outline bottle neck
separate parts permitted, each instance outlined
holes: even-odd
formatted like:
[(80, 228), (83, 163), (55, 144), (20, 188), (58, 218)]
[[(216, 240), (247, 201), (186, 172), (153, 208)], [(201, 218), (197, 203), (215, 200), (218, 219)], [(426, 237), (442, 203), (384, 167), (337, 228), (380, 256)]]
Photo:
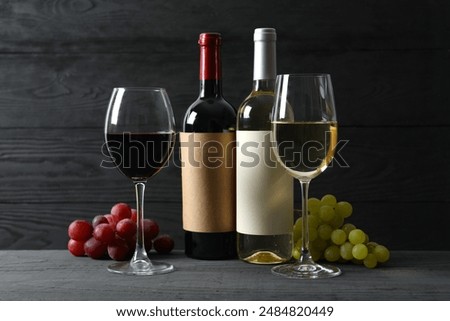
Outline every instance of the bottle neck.
[(202, 98), (209, 97), (213, 97), (217, 98), (222, 96), (222, 84), (221, 80), (216, 79), (208, 80), (200, 79), (200, 84), (199, 97)]
[(270, 80), (275, 80), (277, 71), (276, 66), (276, 40), (255, 40), (254, 45), (254, 68), (253, 77), (254, 83), (259, 82), (261, 86), (269, 85)]
[(261, 79), (257, 80), (254, 80), (253, 82), (253, 86), (252, 90), (254, 91), (265, 92), (274, 92), (275, 84), (275, 79)]
[(218, 97), (222, 96), (221, 66), (220, 47), (218, 44), (210, 44), (206, 45), (200, 45), (200, 71), (199, 76), (200, 86), (200, 90), (199, 97)]

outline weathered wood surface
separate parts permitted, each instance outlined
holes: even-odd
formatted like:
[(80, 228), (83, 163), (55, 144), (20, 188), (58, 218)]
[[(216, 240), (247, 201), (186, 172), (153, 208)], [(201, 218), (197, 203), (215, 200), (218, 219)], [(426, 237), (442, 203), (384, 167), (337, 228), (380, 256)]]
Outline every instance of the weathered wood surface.
[[(327, 187), (340, 197), (356, 201), (405, 202), (430, 202), (445, 201), (450, 193), (450, 174), (446, 169), (450, 155), (450, 150), (445, 148), (445, 138), (450, 136), (450, 127), (398, 128), (343, 128), (339, 130), (340, 138), (349, 141), (339, 152), (340, 157), (320, 176), (311, 183), (312, 192), (326, 192)], [(102, 155), (103, 134), (101, 130), (84, 130), (81, 137), (76, 135), (74, 130), (60, 129), (13, 129), (1, 130), (3, 136), (0, 140), (0, 162), (4, 169), (0, 174), (3, 183), (0, 187), (0, 198), (3, 202), (26, 203), (52, 203), (71, 204), (84, 201), (101, 202), (112, 199), (129, 198), (134, 192), (132, 183), (114, 168), (102, 168), (101, 164), (103, 160), (110, 161), (107, 156)], [(158, 201), (179, 202), (181, 198), (180, 175), (181, 170), (177, 148), (169, 165), (148, 182), (148, 196), (150, 200)], [(425, 144), (416, 145), (419, 140)]]
[[(55, 52), (59, 51), (118, 52), (173, 52), (173, 46), (180, 42), (187, 43), (205, 29), (219, 30), (228, 38), (248, 42), (248, 34), (253, 28), (269, 24), (277, 28), (282, 35), (292, 43), (302, 42), (296, 49), (309, 50), (313, 48), (322, 50), (351, 49), (427, 49), (447, 48), (450, 43), (450, 31), (448, 27), (449, 8), (446, 0), (398, 1), (342, 0), (338, 1), (318, 0), (299, 1), (293, 0), (274, 2), (269, 0), (231, 1), (212, 0), (195, 2), (155, 0), (109, 1), (97, 0), (47, 1), (2, 1), (0, 26), (5, 40), (0, 46), (0, 50), (6, 52)], [(290, 48), (285, 46), (281, 43), (281, 48)]]
[[(448, 219), (445, 215), (448, 211), (448, 205), (441, 203), (393, 203), (389, 204), (377, 202), (354, 203), (355, 214), (350, 221), (354, 224), (368, 233), (371, 239), (385, 245), (394, 250), (409, 249), (423, 250), (438, 249), (447, 250), (449, 242), (447, 230)], [(0, 225), (0, 242), (7, 245), (11, 249), (60, 249), (65, 248), (68, 240), (67, 227), (73, 219), (85, 219), (90, 220), (96, 215), (107, 212), (111, 207), (113, 200), (111, 202), (76, 204), (12, 204), (2, 206), (4, 213)], [(181, 203), (153, 202), (146, 202), (146, 215), (160, 223), (161, 232), (171, 234), (175, 240), (175, 247), (179, 250), (183, 249), (184, 237), (182, 232), (181, 209)], [(424, 214), (425, 219), (421, 220), (414, 217), (416, 212)], [(133, 202), (130, 192), (130, 203)]]
[[(450, 177), (448, 171), (443, 171), (438, 177), (433, 169), (445, 168), (450, 152), (447, 148), (441, 151), (441, 157), (436, 158), (429, 150), (439, 150), (442, 145), (434, 138), (450, 136), (449, 128), (443, 127), (433, 128), (428, 127), (400, 129), (395, 127), (385, 128), (346, 128), (340, 130), (342, 139), (349, 138), (350, 142), (339, 153), (350, 167), (341, 167), (337, 162), (311, 184), (311, 196), (320, 196), (331, 191), (340, 199), (351, 201), (355, 207), (355, 214), (349, 220), (363, 227), (374, 240), (378, 240), (395, 249), (447, 249), (450, 239), (449, 233), (435, 233), (436, 241), (423, 243), (418, 232), (431, 233), (448, 222), (446, 199), (450, 192)], [(8, 248), (61, 248), (65, 246), (67, 225), (75, 218), (92, 219), (95, 215), (106, 214), (115, 202), (123, 201), (135, 204), (133, 184), (115, 169), (100, 168), (100, 163), (106, 157), (101, 154), (102, 132), (96, 129), (85, 130), (80, 138), (69, 133), (75, 130), (59, 129), (4, 129), (0, 145), (2, 152), (1, 163), (7, 170), (1, 173), (0, 199), (2, 203), (0, 244), (8, 244)], [(146, 209), (147, 216), (156, 219), (165, 231), (175, 236), (178, 247), (182, 248), (180, 169), (177, 152), (171, 164), (148, 182)], [(424, 164), (432, 164), (430, 171), (422, 170), (419, 175), (411, 175)], [(415, 146), (418, 140), (428, 140), (427, 145)], [(297, 201), (300, 193), (295, 181)], [(422, 213), (427, 220), (419, 219)]]
[[(166, 88), (171, 100), (179, 130), (185, 111), (198, 96), (198, 53), (195, 36), (190, 41), (174, 46), (172, 53), (144, 53), (128, 54), (108, 53), (0, 54), (0, 128), (32, 127), (37, 128), (73, 128), (82, 129), (87, 127), (102, 128), (110, 95), (113, 87), (128, 86), (161, 86)], [(449, 117), (441, 117), (448, 114), (450, 83), (448, 75), (450, 68), (450, 53), (446, 50), (420, 50), (394, 51), (388, 50), (366, 51), (344, 51), (294, 52), (290, 49), (283, 52), (278, 49), (278, 73), (301, 72), (327, 72), (332, 75), (339, 123), (346, 126), (450, 126)], [(253, 64), (252, 47), (243, 50), (240, 42), (230, 44), (230, 53), (224, 54), (223, 73), (223, 88), (225, 97), (237, 108), (250, 91)], [(251, 45), (252, 30), (246, 30), (248, 41)], [(293, 49), (302, 47), (300, 39), (298, 44), (292, 44)], [(192, 48), (185, 50), (183, 46)]]
[(371, 270), (359, 265), (339, 265), (344, 272), (341, 276), (331, 279), (303, 281), (295, 281), (271, 275), (269, 266), (250, 265), (237, 260), (225, 261), (203, 261), (188, 259), (181, 252), (163, 256), (153, 255), (152, 259), (164, 260), (175, 265), (176, 271), (170, 274), (150, 277), (134, 277), (117, 275), (107, 272), (106, 268), (110, 261), (96, 261), (89, 258), (74, 258), (66, 251), (40, 250), (42, 251), (0, 251), (0, 300), (118, 300), (122, 301), (181, 300), (281, 300), (294, 301), (327, 300), (450, 300), (450, 252), (416, 251), (407, 251), (393, 252), (391, 260), (384, 266)]
[[(89, 218), (106, 211), (117, 201), (135, 202), (131, 184), (117, 172), (100, 168), (104, 116), (112, 87), (120, 86), (143, 86), (158, 85), (168, 88), (179, 130), (186, 107), (197, 97), (198, 51), (196, 40), (200, 31), (222, 31), (224, 41), (223, 52), (224, 93), (236, 108), (251, 88), (253, 49), (252, 34), (254, 27), (273, 26), (278, 30), (278, 73), (299, 72), (330, 72), (333, 78), (340, 128), (340, 138), (350, 140), (341, 153), (351, 167), (329, 169), (311, 184), (311, 195), (331, 193), (354, 203), (356, 211), (352, 219), (366, 229), (373, 238), (395, 249), (448, 249), (450, 237), (446, 227), (450, 224), (448, 212), (450, 178), (448, 141), (450, 126), (450, 4), (447, 0), (406, 1), (316, 0), (275, 2), (271, 0), (245, 1), (162, 1), (39, 0), (35, 1), (0, 1), (0, 249), (54, 249), (65, 247), (67, 224), (75, 218)], [(172, 165), (149, 182), (147, 197), (148, 216), (159, 219), (162, 229), (174, 235), (180, 250), (183, 244), (181, 225), (181, 193), (179, 169)], [(435, 237), (421, 237), (422, 232)]]

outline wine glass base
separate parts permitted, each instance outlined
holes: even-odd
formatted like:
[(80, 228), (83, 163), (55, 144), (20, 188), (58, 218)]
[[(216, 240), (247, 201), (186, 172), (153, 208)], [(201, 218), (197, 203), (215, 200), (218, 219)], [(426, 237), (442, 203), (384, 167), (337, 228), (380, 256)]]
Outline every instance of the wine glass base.
[(327, 265), (322, 265), (315, 263), (304, 263), (302, 264), (296, 263), (292, 264), (287, 264), (276, 266), (272, 268), (272, 274), (288, 278), (297, 279), (308, 279), (329, 278), (339, 276), (342, 272), (338, 267)]
[(142, 260), (143, 261), (131, 262), (120, 262), (112, 264), (108, 266), (108, 271), (115, 273), (127, 275), (152, 275), (165, 274), (174, 271), (174, 266), (170, 264), (162, 262), (149, 262)]

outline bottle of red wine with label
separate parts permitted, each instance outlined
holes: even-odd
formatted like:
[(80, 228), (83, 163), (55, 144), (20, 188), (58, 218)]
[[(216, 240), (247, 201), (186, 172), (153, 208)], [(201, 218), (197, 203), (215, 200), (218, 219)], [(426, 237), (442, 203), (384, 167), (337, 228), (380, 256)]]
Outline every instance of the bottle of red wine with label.
[(238, 109), (237, 138), (238, 147), (237, 152), (237, 233), (238, 255), (241, 260), (251, 263), (260, 264), (272, 264), (284, 262), (291, 258), (292, 248), (293, 212), (293, 179), (277, 161), (272, 149), (270, 136), (271, 126), (271, 114), (273, 103), (276, 72), (276, 30), (272, 28), (257, 28), (254, 33), (254, 75), (253, 88), (251, 92)]
[(185, 233), (185, 254), (189, 257), (199, 259), (223, 259), (236, 258), (236, 241), (235, 192), (236, 188), (235, 157), (235, 140), (236, 110), (222, 97), (221, 62), (221, 35), (217, 33), (203, 33), (199, 35), (200, 59), (200, 91), (198, 99), (189, 107), (185, 115), (183, 126), (183, 131), (180, 135), (182, 170), (183, 226)]

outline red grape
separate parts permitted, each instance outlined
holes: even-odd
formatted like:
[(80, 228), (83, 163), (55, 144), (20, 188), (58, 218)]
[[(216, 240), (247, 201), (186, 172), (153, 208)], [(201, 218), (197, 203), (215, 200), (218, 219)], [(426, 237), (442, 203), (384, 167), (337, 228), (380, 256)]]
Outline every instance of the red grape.
[(115, 230), (110, 226), (112, 225), (103, 223), (96, 226), (93, 232), (93, 237), (99, 241), (104, 243), (107, 244), (111, 244), (115, 239)]
[(107, 214), (103, 216), (107, 219), (107, 220), (110, 225), (115, 229), (115, 227), (118, 221), (116, 217), (111, 214)]
[(114, 205), (111, 210), (111, 214), (117, 218), (117, 222), (123, 219), (132, 217), (131, 216), (131, 209), (129, 205), (125, 203), (118, 203)]
[(123, 244), (119, 245), (115, 244), (113, 245), (109, 245), (107, 249), (109, 255), (111, 259), (118, 261), (121, 261), (129, 259), (130, 255), (129, 254), (129, 249), (127, 245)]
[(93, 228), (94, 228), (98, 225), (104, 223), (109, 223), (109, 222), (105, 216), (103, 215), (98, 215), (93, 218), (92, 223)]
[(105, 257), (107, 250), (107, 245), (98, 240), (93, 237), (91, 237), (84, 245), (84, 250), (86, 254), (90, 257), (94, 259), (100, 259)]
[(67, 246), (70, 253), (75, 256), (83, 256), (85, 255), (84, 246), (84, 242), (82, 241), (78, 241), (71, 239), (70, 239)]
[(109, 245), (127, 245), (128, 243), (128, 241), (127, 240), (122, 238), (116, 233), (115, 232), (115, 237), (113, 241), (111, 241)]
[(144, 238), (147, 239), (152, 240), (158, 235), (159, 231), (159, 227), (157, 223), (153, 220), (149, 219), (145, 219), (143, 220)]
[(171, 252), (174, 247), (174, 241), (169, 235), (165, 234), (159, 236), (153, 240), (153, 245), (156, 251), (161, 254), (166, 254)]
[(134, 236), (126, 240), (125, 240), (128, 246), (130, 252), (133, 253), (134, 253), (136, 246), (136, 235), (134, 235)]
[(134, 222), (130, 219), (124, 219), (120, 221), (119, 221), (116, 226), (116, 231), (119, 236), (125, 239), (126, 239), (130, 238), (136, 234), (137, 227), (135, 222)]
[(133, 208), (131, 210), (131, 218), (136, 224), (137, 222), (137, 210)]
[[(136, 248), (137, 228), (137, 210), (124, 203), (116, 203), (111, 209), (111, 213), (102, 215), (97, 215), (92, 219), (92, 223), (85, 220), (76, 220), (71, 223), (68, 228), (68, 234), (70, 238), (67, 247), (70, 253), (75, 256), (88, 256), (94, 259), (100, 259), (109, 257), (114, 260), (121, 261), (131, 258)], [(145, 249), (149, 252), (153, 247), (159, 253), (170, 253), (174, 247), (174, 240), (167, 234), (158, 237), (160, 230), (159, 225), (153, 219), (144, 219), (142, 222)]]
[(144, 246), (147, 252), (150, 252), (151, 248), (152, 250), (153, 245), (153, 241), (151, 239), (147, 238), (144, 237)]
[(69, 225), (68, 230), (68, 234), (71, 239), (78, 241), (83, 242), (89, 239), (92, 235), (92, 230), (93, 230), (92, 226), (88, 221), (84, 220), (75, 220)]

